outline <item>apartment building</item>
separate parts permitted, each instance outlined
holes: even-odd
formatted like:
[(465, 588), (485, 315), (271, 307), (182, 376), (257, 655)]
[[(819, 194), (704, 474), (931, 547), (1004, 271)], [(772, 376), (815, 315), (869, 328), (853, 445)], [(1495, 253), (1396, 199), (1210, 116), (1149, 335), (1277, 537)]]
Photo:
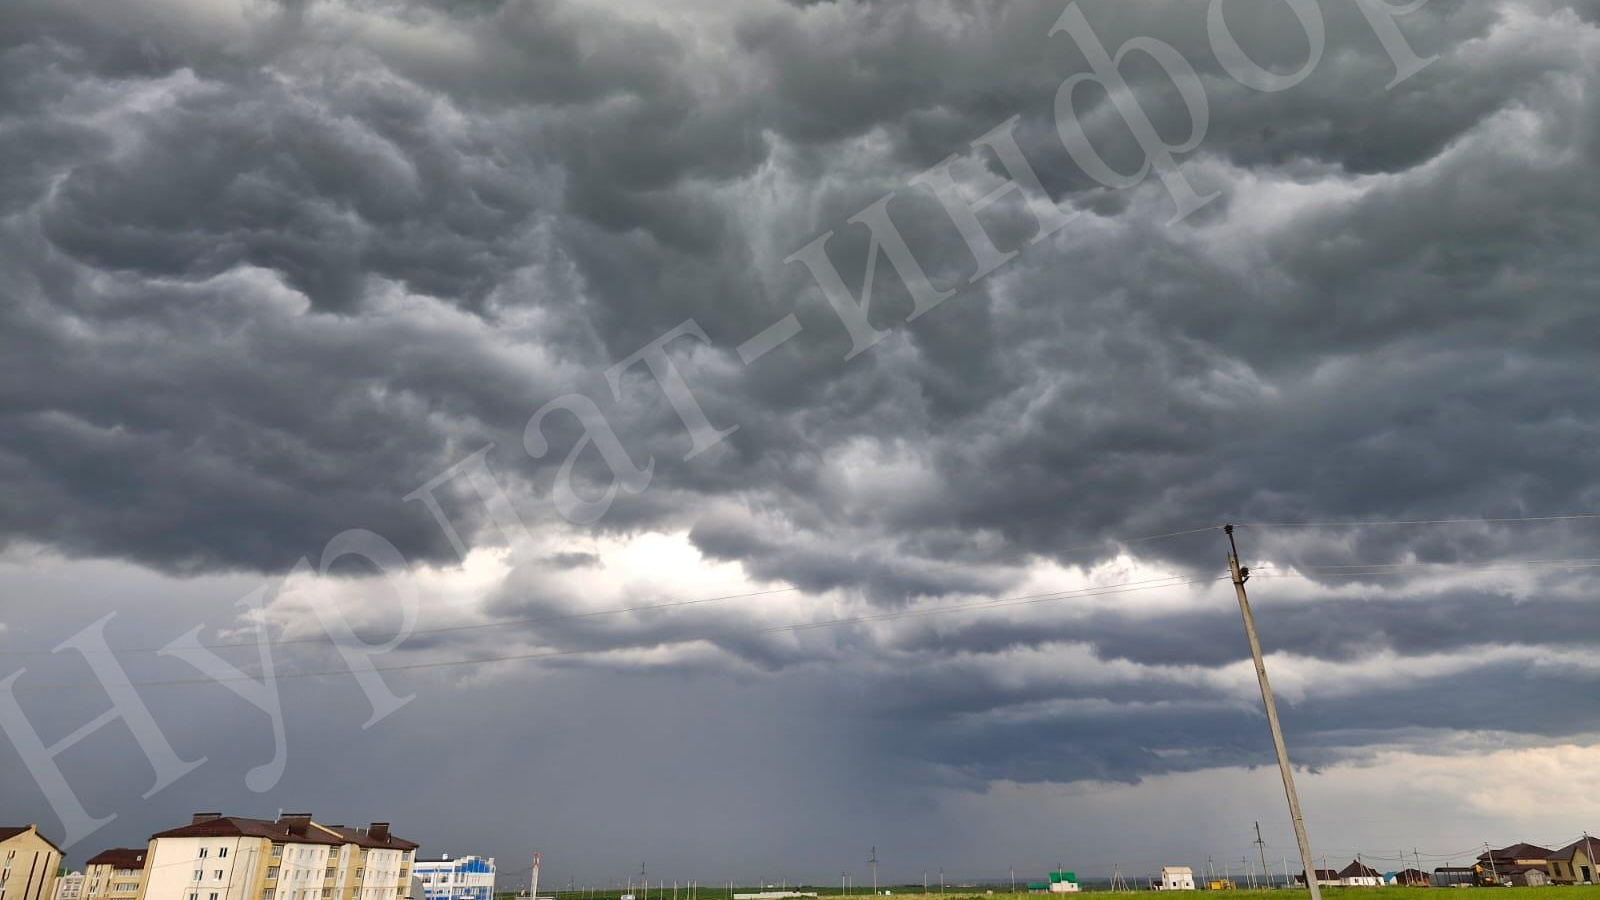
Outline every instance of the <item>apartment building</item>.
[(37, 826), (31, 824), (24, 826), (0, 826), (0, 900), (53, 900), (54, 884), (63, 856), (62, 851), (38, 832)]
[(82, 894), (84, 882), (84, 872), (68, 872), (60, 875), (56, 878), (53, 894), (54, 900), (82, 900)]
[(416, 860), (415, 871), (421, 882), (424, 894), (420, 900), (492, 900), (495, 880), (495, 859), (475, 856), (450, 857), (446, 855), (438, 859)]
[(138, 900), (144, 885), (146, 848), (115, 848), (103, 851), (87, 860), (84, 876), (84, 900)]
[(404, 900), (416, 844), (391, 835), (386, 822), (363, 828), (319, 825), (307, 814), (284, 814), (274, 821), (199, 812), (190, 824), (153, 835), (148, 849), (144, 890), (136, 900)]

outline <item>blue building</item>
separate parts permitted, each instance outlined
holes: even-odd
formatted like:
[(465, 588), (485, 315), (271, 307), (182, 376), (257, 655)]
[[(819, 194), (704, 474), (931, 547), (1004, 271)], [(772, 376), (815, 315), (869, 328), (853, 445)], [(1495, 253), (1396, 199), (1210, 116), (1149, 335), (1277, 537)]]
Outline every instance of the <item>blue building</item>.
[(447, 855), (437, 859), (416, 859), (413, 865), (413, 874), (422, 882), (423, 896), (416, 900), (493, 900), (495, 873), (495, 859), (469, 855), (452, 859)]

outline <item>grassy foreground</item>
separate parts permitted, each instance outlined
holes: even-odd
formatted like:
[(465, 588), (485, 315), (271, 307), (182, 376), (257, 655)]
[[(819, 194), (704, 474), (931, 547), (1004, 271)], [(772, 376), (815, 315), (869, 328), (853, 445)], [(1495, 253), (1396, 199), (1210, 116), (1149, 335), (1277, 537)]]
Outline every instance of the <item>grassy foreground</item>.
[[(1600, 900), (1600, 886), (1548, 886), (1533, 888), (1517, 887), (1495, 888), (1430, 888), (1388, 887), (1382, 888), (1324, 887), (1321, 894), (1328, 900), (1499, 900)], [(903, 890), (890, 886), (894, 900), (1000, 900), (1014, 896), (1020, 900), (1030, 896), (1023, 892), (1012, 895), (1007, 887), (976, 890), (970, 887), (924, 894), (918, 889)], [(1233, 891), (1197, 891), (1190, 894), (1198, 900), (1206, 896), (1241, 895), (1277, 896), (1285, 900), (1304, 895), (1302, 890), (1241, 888)], [(619, 900), (622, 890), (587, 891), (541, 891), (540, 895), (565, 900)], [(701, 886), (693, 900), (730, 900), (726, 887)], [(840, 887), (810, 886), (794, 889), (818, 893), (820, 897), (840, 897)], [(649, 900), (673, 900), (671, 888), (662, 893), (652, 888)], [(872, 900), (870, 889), (851, 890), (849, 896)], [(1082, 893), (1111, 893), (1102, 886), (1086, 885)], [(680, 888), (677, 900), (691, 900), (688, 890)], [(496, 894), (497, 900), (513, 900), (514, 894)], [(735, 887), (737, 893), (755, 892), (757, 888)], [(1055, 900), (1049, 894), (1038, 900)], [(1152, 893), (1141, 889), (1133, 893)]]

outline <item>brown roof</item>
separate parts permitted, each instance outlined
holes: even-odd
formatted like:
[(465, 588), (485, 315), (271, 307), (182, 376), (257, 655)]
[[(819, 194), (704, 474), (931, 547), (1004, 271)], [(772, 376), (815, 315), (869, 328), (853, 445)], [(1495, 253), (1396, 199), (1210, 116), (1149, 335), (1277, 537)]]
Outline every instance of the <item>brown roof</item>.
[(62, 852), (60, 848), (42, 834), (38, 832), (36, 826), (32, 825), (25, 826), (0, 826), (0, 841), (4, 841), (28, 832), (32, 831), (42, 840), (58, 853)]
[(420, 845), (388, 833), (386, 823), (376, 823), (374, 828), (353, 828), (337, 825), (325, 825), (317, 824), (316, 827), (331, 833), (341, 839), (341, 843), (353, 843), (361, 847), (372, 849), (416, 850)]
[(1526, 859), (1546, 859), (1551, 855), (1551, 850), (1524, 842), (1516, 844), (1487, 853), (1479, 855), (1478, 860), (1486, 860), (1492, 857), (1496, 861), (1503, 860)]
[(332, 845), (339, 845), (343, 842), (321, 830), (300, 826), (294, 821), (274, 821), (233, 816), (221, 816), (157, 833), (152, 838), (207, 837), (234, 837), (238, 836), (267, 838), (277, 842), (287, 842)]
[(145, 865), (146, 848), (114, 848), (106, 850), (87, 860), (86, 866), (101, 865), (108, 865), (118, 869), (143, 869)]
[(1354, 877), (1382, 877), (1380, 873), (1370, 867), (1365, 866), (1354, 860), (1337, 874), (1341, 878)]
[(1571, 860), (1578, 849), (1586, 844), (1589, 845), (1585, 853), (1593, 861), (1600, 852), (1600, 838), (1586, 836), (1560, 849), (1548, 854), (1547, 859), (1566, 860)]

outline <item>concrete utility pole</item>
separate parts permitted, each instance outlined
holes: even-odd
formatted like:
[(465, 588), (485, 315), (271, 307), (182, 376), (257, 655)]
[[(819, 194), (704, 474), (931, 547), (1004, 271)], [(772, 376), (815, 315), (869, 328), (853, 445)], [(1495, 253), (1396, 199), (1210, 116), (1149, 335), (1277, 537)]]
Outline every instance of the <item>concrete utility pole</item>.
[(1311, 849), (1272, 690), (1266, 669), (1253, 615), (1245, 587), (1249, 569), (1241, 567), (1234, 537), (1234, 525), (1228, 524), (1224, 529), (1229, 541), (1228, 563), (1258, 679), (1270, 730), (1302, 861), (1307, 873), (1307, 885), (1311, 900), (1321, 900), (1320, 888), (1314, 875), (1314, 863)]
[(1499, 879), (1492, 850), (1486, 841), (1484, 847), (1490, 863), (1491, 872), (1496, 883), (1499, 884)]
[(872, 873), (873, 895), (877, 896), (879, 892), (878, 889), (878, 880), (877, 869), (878, 861), (876, 855), (876, 849), (874, 845), (871, 849), (871, 853), (869, 861), (872, 867)]
[[(1017, 892), (1015, 890), (1016, 884), (1014, 866), (1009, 869), (1011, 888), (1011, 893), (1014, 894)], [(926, 891), (926, 883), (925, 885), (925, 893)]]
[(945, 874), (942, 866), (939, 870), (939, 874), (941, 889), (941, 895), (945, 894)]
[(530, 892), (530, 900), (537, 900), (537, 889), (539, 880), (541, 861), (541, 854), (536, 852), (533, 856), (533, 863), (531, 871)]
[(1265, 846), (1258, 821), (1255, 822), (1256, 839), (1255, 843), (1257, 844), (1263, 869), (1263, 879), (1270, 884), (1271, 879), (1269, 870), (1265, 855)]

